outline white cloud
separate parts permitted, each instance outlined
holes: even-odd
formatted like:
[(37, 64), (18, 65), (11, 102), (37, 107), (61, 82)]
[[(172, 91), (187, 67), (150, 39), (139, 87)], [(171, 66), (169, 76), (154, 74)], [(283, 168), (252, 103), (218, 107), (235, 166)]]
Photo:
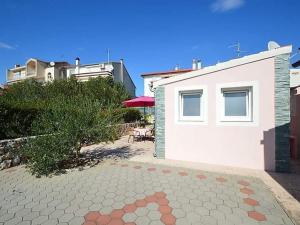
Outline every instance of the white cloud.
[(16, 48), (12, 46), (3, 42), (0, 42), (0, 48), (7, 49), (14, 49)]
[(244, 5), (245, 4), (245, 0), (215, 0), (215, 2), (211, 4), (211, 8), (213, 12), (225, 12), (231, 10), (236, 9)]

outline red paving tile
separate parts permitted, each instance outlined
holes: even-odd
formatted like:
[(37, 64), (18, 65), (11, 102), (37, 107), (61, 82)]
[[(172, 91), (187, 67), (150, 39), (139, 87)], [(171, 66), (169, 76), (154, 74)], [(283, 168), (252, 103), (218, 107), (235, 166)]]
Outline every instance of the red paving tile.
[(170, 214), (172, 212), (172, 208), (167, 205), (161, 205), (159, 208), (160, 213), (163, 214)]
[(179, 172), (178, 174), (181, 176), (187, 176), (189, 174), (186, 172)]
[(139, 207), (145, 207), (147, 205), (147, 201), (145, 200), (137, 200), (135, 203), (136, 206)]
[(88, 221), (83, 224), (84, 225), (97, 225), (97, 223), (92, 221)]
[(174, 225), (176, 221), (176, 219), (173, 215), (169, 214), (166, 214), (162, 216), (161, 219), (162, 222), (167, 225)]
[(243, 201), (244, 199), (244, 203), (252, 206), (256, 206), (259, 205), (259, 202), (253, 199), (249, 198), (244, 198)]
[(137, 208), (135, 204), (129, 204), (123, 207), (124, 212), (129, 213), (134, 212)]
[(165, 198), (166, 196), (167, 195), (163, 192), (156, 192), (154, 195), (155, 197), (160, 198)]
[(161, 214), (161, 221), (166, 225), (175, 225), (176, 219), (172, 214), (172, 208), (168, 205), (169, 201), (166, 198), (166, 194), (163, 192), (157, 192), (153, 195), (147, 196), (146, 198), (137, 200), (133, 204), (128, 204), (121, 209), (117, 209), (113, 210), (111, 214), (107, 215), (101, 215), (101, 212), (92, 211), (88, 213), (84, 216), (85, 220), (84, 225), (137, 225), (133, 222), (129, 223), (125, 223), (122, 218), (127, 213), (133, 213), (139, 208), (147, 206), (150, 202), (159, 204), (159, 208), (158, 210)]
[(195, 176), (199, 179), (204, 179), (208, 178), (204, 175), (198, 174), (200, 175)]
[(126, 223), (121, 219), (113, 219), (107, 224), (110, 225), (123, 225)]
[(153, 195), (152, 196), (148, 196), (144, 199), (149, 203), (152, 202), (156, 202), (157, 201), (157, 197)]
[(171, 170), (165, 169), (161, 171), (165, 174), (171, 173)]
[(168, 205), (169, 203), (169, 201), (167, 199), (163, 198), (159, 199), (158, 198), (157, 203), (160, 205)]
[(100, 218), (101, 214), (99, 212), (93, 211), (91, 212), (90, 212), (84, 216), (86, 221), (96, 221), (99, 216)]
[(106, 225), (111, 221), (111, 217), (107, 215), (101, 215), (101, 216), (97, 218), (96, 223), (97, 221), (97, 225)]
[(117, 210), (115, 210), (110, 214), (111, 218), (118, 218), (116, 219), (121, 218), (122, 218), (125, 213), (123, 210), (119, 209)]
[(251, 184), (248, 182), (243, 180), (239, 180), (241, 181), (238, 181), (238, 184), (245, 186), (249, 186)]
[(245, 194), (252, 195), (250, 194), (254, 194), (254, 191), (253, 190), (246, 187), (242, 188), (241, 187), (240, 192), (241, 192)]
[(156, 168), (152, 168), (154, 167), (146, 169), (151, 172), (156, 171)]
[(257, 221), (266, 221), (266, 219), (265, 215), (255, 211), (249, 211), (248, 214), (249, 217)]
[(228, 180), (222, 177), (219, 177), (215, 179), (219, 182), (226, 182)]
[(134, 166), (134, 169), (141, 169), (143, 167), (139, 166)]

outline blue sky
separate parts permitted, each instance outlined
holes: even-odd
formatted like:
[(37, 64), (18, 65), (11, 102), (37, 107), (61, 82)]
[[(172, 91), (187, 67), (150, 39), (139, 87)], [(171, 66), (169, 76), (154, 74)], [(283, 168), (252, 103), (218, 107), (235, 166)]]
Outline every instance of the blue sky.
[(282, 45), (293, 44), (295, 52), (300, 45), (299, 14), (300, 0), (145, 0), (117, 0), (113, 1), (69, 0), (1, 0), (0, 5), (0, 83), (5, 83), (6, 69), (12, 67), (16, 64), (23, 64), (28, 58), (33, 57), (48, 61), (68, 61), (72, 64), (78, 55), (81, 59), (81, 63), (94, 63), (107, 60), (106, 49), (110, 48), (112, 60), (125, 59), (125, 64), (137, 87), (137, 95), (141, 95), (143, 91), (143, 83), (140, 74), (145, 72), (160, 71), (172, 69), (177, 63), (182, 68), (189, 68), (193, 58), (201, 59), (204, 66), (214, 64), (218, 61), (225, 61), (236, 56), (234, 49), (227, 47), (239, 41), (243, 50), (248, 54), (266, 50), (268, 40), (274, 40)]

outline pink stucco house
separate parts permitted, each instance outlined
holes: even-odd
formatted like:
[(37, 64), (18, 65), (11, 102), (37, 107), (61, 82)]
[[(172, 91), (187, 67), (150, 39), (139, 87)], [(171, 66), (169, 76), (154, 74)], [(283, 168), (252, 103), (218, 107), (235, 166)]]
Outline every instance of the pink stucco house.
[(292, 50), (292, 46), (286, 46), (235, 59), (180, 75), (164, 79), (154, 82), (156, 107), (156, 143), (155, 150), (158, 158), (162, 158), (197, 162), (255, 169), (273, 171), (289, 171), (290, 153), (289, 146), (290, 100), (289, 57)]

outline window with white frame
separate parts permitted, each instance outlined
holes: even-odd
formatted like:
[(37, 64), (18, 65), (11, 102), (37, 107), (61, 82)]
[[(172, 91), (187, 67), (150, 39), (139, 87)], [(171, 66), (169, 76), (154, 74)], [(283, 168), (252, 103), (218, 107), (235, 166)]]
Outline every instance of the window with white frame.
[(222, 111), (221, 117), (221, 121), (229, 121), (233, 122), (238, 121), (245, 121), (251, 122), (253, 117), (252, 116), (253, 114), (252, 87), (237, 87), (229, 88), (231, 87), (221, 88), (221, 113)]
[(203, 119), (203, 91), (201, 90), (187, 90), (185, 91), (180, 91), (179, 94), (179, 117), (180, 121), (202, 121)]

